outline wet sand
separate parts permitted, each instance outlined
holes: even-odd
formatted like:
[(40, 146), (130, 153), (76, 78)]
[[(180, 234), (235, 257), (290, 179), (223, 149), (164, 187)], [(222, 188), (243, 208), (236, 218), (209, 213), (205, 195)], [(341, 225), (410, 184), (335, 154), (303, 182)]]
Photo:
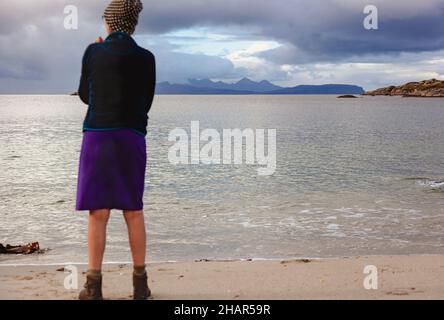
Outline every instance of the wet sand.
[[(153, 294), (152, 299), (326, 299), (444, 299), (444, 255), (416, 255), (414, 256), (378, 256), (316, 260), (260, 261), (213, 261), (148, 264), (149, 284)], [(65, 289), (64, 280), (68, 274), (63, 271), (63, 266), (0, 266), (0, 299), (76, 299), (78, 291)], [(131, 299), (131, 265), (105, 265), (104, 270), (104, 296), (108, 299)], [(364, 280), (367, 275), (363, 273), (366, 265), (375, 265), (378, 271), (378, 290), (368, 290), (364, 288)], [(85, 266), (78, 266), (78, 285), (80, 289), (84, 281)]]

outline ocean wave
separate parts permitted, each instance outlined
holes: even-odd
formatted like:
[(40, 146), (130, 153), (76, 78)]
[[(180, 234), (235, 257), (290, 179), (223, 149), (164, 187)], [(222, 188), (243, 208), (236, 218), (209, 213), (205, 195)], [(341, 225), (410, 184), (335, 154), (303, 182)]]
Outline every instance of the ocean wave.
[(418, 185), (419, 185), (431, 191), (433, 191), (444, 192), (444, 180), (432, 180), (426, 179), (428, 180), (423, 180), (417, 181)]

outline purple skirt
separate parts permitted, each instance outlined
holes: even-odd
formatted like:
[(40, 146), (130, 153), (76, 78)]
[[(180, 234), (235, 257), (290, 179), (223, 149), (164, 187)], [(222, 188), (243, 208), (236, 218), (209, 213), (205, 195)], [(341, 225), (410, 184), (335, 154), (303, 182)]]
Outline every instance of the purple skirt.
[(121, 129), (112, 131), (84, 131), (79, 167), (77, 193), (76, 210), (116, 209), (134, 211), (142, 210), (146, 164), (147, 159), (145, 137), (129, 129)]

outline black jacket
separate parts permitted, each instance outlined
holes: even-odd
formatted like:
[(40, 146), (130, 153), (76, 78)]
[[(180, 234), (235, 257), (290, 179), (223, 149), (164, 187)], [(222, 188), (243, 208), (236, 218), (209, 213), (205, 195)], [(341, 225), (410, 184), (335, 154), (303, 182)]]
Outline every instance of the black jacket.
[(130, 128), (144, 135), (148, 132), (146, 130), (148, 119), (148, 113), (151, 107), (154, 95), (156, 79), (155, 57), (151, 52), (138, 46), (134, 40), (127, 34), (119, 32), (110, 34), (103, 43), (92, 44), (87, 48), (83, 58), (82, 67), (82, 73), (78, 92), (81, 99), (84, 103), (89, 105), (83, 127), (84, 131), (92, 131), (113, 130), (121, 128)]

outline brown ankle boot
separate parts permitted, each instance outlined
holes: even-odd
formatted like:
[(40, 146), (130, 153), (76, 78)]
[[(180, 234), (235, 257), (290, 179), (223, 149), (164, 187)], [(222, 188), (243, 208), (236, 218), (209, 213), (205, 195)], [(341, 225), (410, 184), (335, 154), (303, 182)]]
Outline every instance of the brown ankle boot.
[(138, 275), (135, 273), (133, 273), (133, 284), (134, 290), (133, 299), (136, 300), (146, 300), (151, 296), (151, 292), (148, 286), (148, 281), (147, 274), (146, 272), (142, 275)]
[(103, 300), (102, 291), (102, 276), (95, 276), (87, 275), (87, 280), (84, 286), (84, 289), (80, 292), (79, 296), (79, 300)]

